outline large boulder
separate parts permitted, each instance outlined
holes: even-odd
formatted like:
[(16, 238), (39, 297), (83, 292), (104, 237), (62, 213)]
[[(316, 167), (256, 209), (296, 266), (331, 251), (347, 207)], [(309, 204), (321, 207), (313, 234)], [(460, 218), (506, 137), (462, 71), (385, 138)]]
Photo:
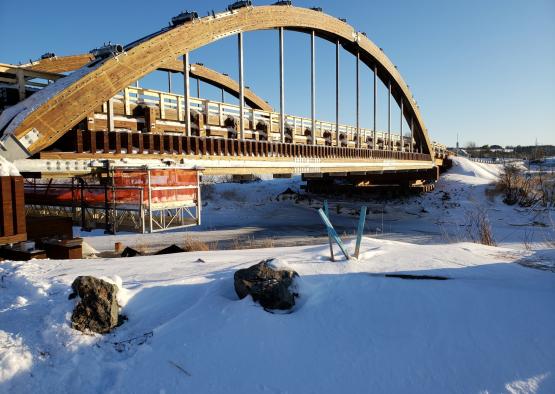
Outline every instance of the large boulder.
[(68, 297), (71, 299), (79, 296), (80, 300), (74, 309), (71, 318), (73, 328), (85, 332), (107, 333), (113, 328), (118, 325), (118, 317), (119, 307), (117, 301), (117, 297), (118, 287), (114, 284), (105, 281), (91, 276), (78, 276), (72, 284), (73, 293)]
[(293, 285), (294, 278), (298, 276), (296, 272), (291, 270), (274, 268), (272, 264), (272, 260), (264, 260), (257, 264), (245, 269), (241, 269), (235, 272), (234, 277), (234, 283), (235, 291), (241, 300), (248, 295), (251, 295), (254, 301), (257, 302), (266, 309), (274, 309), (287, 310), (292, 308), (295, 304), (295, 298), (298, 296)]

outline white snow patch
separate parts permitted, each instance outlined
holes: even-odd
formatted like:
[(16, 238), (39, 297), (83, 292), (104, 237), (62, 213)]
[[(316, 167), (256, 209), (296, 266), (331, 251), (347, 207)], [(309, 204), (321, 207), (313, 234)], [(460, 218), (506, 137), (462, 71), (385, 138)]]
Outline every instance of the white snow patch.
[(0, 384), (7, 381), (20, 372), (30, 369), (33, 363), (33, 357), (28, 347), (23, 342), (22, 338), (19, 336), (14, 336), (4, 331), (0, 330)]
[(487, 183), (496, 181), (500, 174), (502, 167), (501, 165), (482, 163), (475, 162), (463, 157), (452, 157), (453, 163), (453, 168), (449, 172), (449, 174), (455, 174), (472, 177), (476, 183), (480, 183), (482, 181)]
[(0, 176), (20, 176), (20, 174), (18, 170), (14, 164), (6, 159), (0, 155)]
[(271, 268), (275, 270), (292, 270), (291, 266), (288, 264), (287, 260), (286, 260), (282, 258), (274, 258), (268, 261), (267, 260), (267, 265)]

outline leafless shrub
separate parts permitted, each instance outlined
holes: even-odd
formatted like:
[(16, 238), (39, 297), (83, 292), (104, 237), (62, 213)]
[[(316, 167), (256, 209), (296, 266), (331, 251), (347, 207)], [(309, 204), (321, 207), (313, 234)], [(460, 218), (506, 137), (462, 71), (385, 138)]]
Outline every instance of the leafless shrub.
[(455, 234), (455, 235), (450, 234), (446, 227), (442, 223), (438, 225), (441, 235), (442, 239), (447, 243), (455, 243), (460, 242), (460, 238)]
[(555, 177), (543, 171), (540, 166), (539, 171), (533, 174), (527, 173), (526, 175), (521, 168), (512, 163), (509, 163), (504, 166), (495, 189), (503, 193), (504, 197), (503, 201), (509, 205), (517, 204), (522, 207), (530, 207), (539, 205), (546, 207), (551, 207), (555, 205)]
[(528, 230), (525, 230), (523, 238), (523, 244), (525, 249), (528, 250), (532, 250), (533, 238), (533, 232)]
[(496, 246), (488, 216), (486, 211), (482, 208), (478, 208), (466, 212), (465, 216), (466, 220), (466, 228), (469, 239), (476, 243), (480, 243), (484, 245), (492, 246)]
[(523, 172), (521, 168), (511, 163), (509, 163), (503, 167), (498, 182), (497, 187), (502, 190), (505, 196), (503, 201), (509, 205), (513, 205), (519, 202), (522, 193), (521, 188), (524, 179)]
[(496, 197), (500, 195), (504, 194), (504, 192), (499, 182), (492, 187), (486, 187), (484, 191), (487, 198), (489, 202), (494, 202)]

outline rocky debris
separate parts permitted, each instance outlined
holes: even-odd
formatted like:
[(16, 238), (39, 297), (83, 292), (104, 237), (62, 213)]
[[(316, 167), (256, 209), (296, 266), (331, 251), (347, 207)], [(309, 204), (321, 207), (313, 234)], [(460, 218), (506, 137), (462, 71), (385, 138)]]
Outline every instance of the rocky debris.
[(140, 252), (130, 247), (126, 247), (123, 251), (122, 250), (121, 257), (131, 257), (140, 256), (141, 254)]
[(264, 260), (257, 264), (245, 269), (241, 269), (235, 272), (234, 277), (234, 284), (235, 290), (240, 299), (244, 299), (247, 295), (251, 295), (254, 301), (257, 302), (266, 309), (274, 309), (287, 310), (292, 308), (295, 304), (295, 298), (298, 296), (293, 285), (293, 279), (299, 275), (294, 271), (283, 269), (279, 270), (272, 267), (271, 260)]
[(118, 325), (118, 317), (119, 307), (117, 303), (117, 297), (118, 287), (114, 284), (105, 281), (91, 276), (78, 276), (72, 284), (73, 293), (69, 296), (69, 300), (79, 296), (80, 300), (74, 309), (71, 318), (73, 328), (83, 332), (94, 332), (103, 334), (108, 332)]
[(174, 244), (171, 245), (155, 253), (155, 255), (171, 254), (175, 253), (179, 253), (186, 252), (186, 250)]
[(283, 200), (287, 200), (294, 199), (294, 198), (298, 199), (300, 195), (296, 192), (290, 188), (288, 187), (286, 190), (278, 194), (276, 198), (277, 201)]

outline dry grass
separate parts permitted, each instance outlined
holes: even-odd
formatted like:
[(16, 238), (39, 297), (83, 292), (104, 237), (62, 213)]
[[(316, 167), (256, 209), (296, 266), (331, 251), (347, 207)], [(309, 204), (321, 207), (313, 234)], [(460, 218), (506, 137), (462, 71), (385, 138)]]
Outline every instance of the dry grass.
[(496, 246), (496, 242), (493, 235), (491, 225), (486, 211), (482, 208), (477, 208), (471, 211), (467, 211), (465, 215), (466, 219), (466, 229), (468, 238), (474, 242), (490, 246)]
[(210, 244), (191, 237), (190, 236), (186, 236), (182, 247), (186, 252), (199, 251), (208, 251), (213, 250)]
[(244, 238), (235, 238), (232, 242), (231, 249), (234, 250), (250, 249), (265, 248), (275, 248), (275, 243), (273, 238), (262, 238), (257, 240), (253, 237), (249, 236)]

